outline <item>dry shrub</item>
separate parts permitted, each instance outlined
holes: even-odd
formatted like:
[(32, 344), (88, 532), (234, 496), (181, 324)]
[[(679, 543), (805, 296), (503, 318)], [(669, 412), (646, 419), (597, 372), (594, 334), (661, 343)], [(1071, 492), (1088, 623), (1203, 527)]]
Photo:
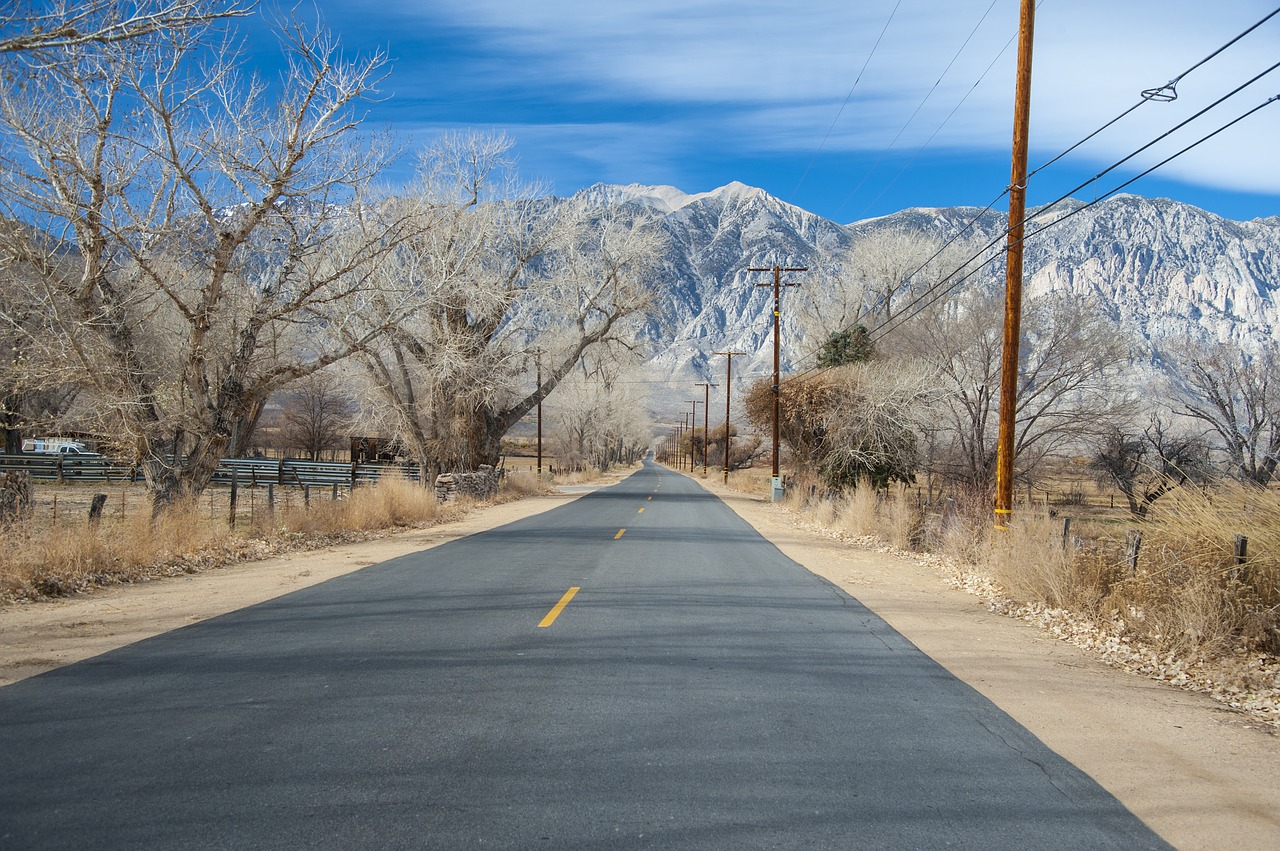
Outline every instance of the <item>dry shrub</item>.
[(744, 493), (769, 495), (771, 487), (771, 470), (755, 467), (731, 471), (729, 476), (728, 487), (733, 490)]
[(556, 484), (566, 485), (587, 484), (599, 480), (603, 474), (598, 468), (587, 466), (580, 470), (558, 471), (550, 479)]
[(924, 513), (905, 484), (898, 483), (890, 487), (881, 505), (882, 523), (887, 539), (891, 545), (900, 550), (918, 550), (922, 544), (924, 525)]
[(386, 476), (372, 486), (357, 488), (345, 500), (313, 502), (309, 508), (292, 509), (284, 515), (281, 526), (285, 531), (310, 535), (335, 535), (358, 531), (367, 531), (416, 525), (441, 519), (442, 513), (453, 513), (459, 510), (456, 503), (443, 507), (436, 498), (434, 489), (401, 477)]
[(936, 527), (930, 537), (937, 552), (966, 564), (979, 564), (986, 558), (992, 531), (992, 519), (990, 513), (980, 516), (945, 507), (940, 516), (936, 518)]
[(1041, 603), (1054, 608), (1068, 608), (1095, 615), (1114, 578), (1113, 568), (1103, 560), (1086, 553), (1078, 553), (1073, 542), (1062, 539), (1062, 522), (1042, 512), (1029, 511), (1017, 514), (1006, 530), (992, 530), (987, 538), (984, 562), (993, 576), (1016, 601)]
[(550, 487), (539, 481), (535, 471), (508, 471), (501, 480), (498, 501), (503, 502), (548, 492)]
[(878, 509), (879, 495), (865, 478), (852, 491), (841, 498), (838, 511), (838, 528), (851, 535), (858, 537), (880, 537), (880, 519)]
[[(1215, 655), (1238, 649), (1280, 652), (1280, 493), (1242, 484), (1223, 484), (1209, 491), (1178, 489), (1157, 503), (1143, 528), (1138, 572), (1117, 585), (1108, 602), (1129, 631), (1159, 647), (1186, 653)], [(1234, 543), (1237, 533), (1248, 537), (1248, 561), (1242, 566), (1234, 565)]]

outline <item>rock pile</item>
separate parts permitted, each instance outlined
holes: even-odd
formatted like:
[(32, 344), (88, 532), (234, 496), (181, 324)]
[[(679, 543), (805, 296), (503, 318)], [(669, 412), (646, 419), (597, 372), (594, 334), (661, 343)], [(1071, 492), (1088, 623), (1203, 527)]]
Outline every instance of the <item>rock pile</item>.
[(435, 480), (435, 491), (437, 499), (442, 502), (455, 500), (460, 494), (479, 500), (489, 499), (497, 493), (499, 479), (498, 472), (491, 466), (482, 464), (477, 472), (457, 472), (440, 474)]

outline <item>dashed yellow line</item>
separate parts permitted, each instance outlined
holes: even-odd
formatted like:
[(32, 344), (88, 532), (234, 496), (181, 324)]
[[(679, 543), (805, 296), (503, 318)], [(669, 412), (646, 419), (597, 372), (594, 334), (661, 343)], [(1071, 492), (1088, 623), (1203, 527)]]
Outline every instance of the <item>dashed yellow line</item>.
[(645, 509), (644, 507), (640, 507), (637, 513), (644, 513)]
[(614, 540), (620, 539), (626, 531), (625, 527), (618, 531), (618, 533), (614, 536)]
[(560, 600), (548, 613), (538, 625), (539, 629), (551, 626), (580, 589), (580, 587), (570, 587)]

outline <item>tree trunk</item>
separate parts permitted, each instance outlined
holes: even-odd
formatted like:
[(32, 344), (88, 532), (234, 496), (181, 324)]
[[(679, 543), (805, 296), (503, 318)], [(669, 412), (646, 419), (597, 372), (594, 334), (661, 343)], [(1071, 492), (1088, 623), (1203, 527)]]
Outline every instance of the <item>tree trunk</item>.
[(185, 458), (180, 455), (181, 441), (178, 437), (174, 439), (172, 460), (152, 453), (152, 457), (144, 459), (142, 466), (153, 499), (152, 514), (153, 520), (187, 500), (199, 497), (207, 487), (223, 455), (222, 450), (227, 446), (227, 439), (223, 437), (198, 441)]
[(235, 458), (248, 457), (256, 427), (265, 407), (266, 400), (262, 399), (251, 403), (247, 412), (242, 416), (236, 419), (229, 442), (228, 456)]
[(18, 425), (17, 408), (21, 400), (15, 393), (5, 397), (0, 407), (3, 411), (5, 437), (3, 451), (7, 454), (20, 454), (22, 445), (22, 432)]

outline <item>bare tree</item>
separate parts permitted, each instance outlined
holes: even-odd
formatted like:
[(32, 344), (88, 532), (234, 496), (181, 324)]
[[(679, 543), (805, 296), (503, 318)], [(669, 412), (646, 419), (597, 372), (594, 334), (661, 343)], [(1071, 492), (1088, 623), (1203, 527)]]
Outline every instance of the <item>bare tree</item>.
[(280, 419), (281, 439), (284, 446), (305, 453), (309, 460), (318, 461), (322, 452), (340, 447), (345, 436), (349, 435), (351, 419), (355, 410), (354, 402), (341, 392), (335, 378), (329, 372), (318, 372), (303, 378), (281, 395), (281, 414)]
[[(384, 413), (383, 430), (391, 432), (424, 463), (460, 470), (498, 462), (501, 437), (539, 402), (589, 353), (601, 358), (610, 349), (634, 345), (633, 319), (649, 308), (648, 279), (663, 246), (657, 230), (646, 220), (632, 221), (582, 206), (540, 202), (536, 190), (519, 183), (509, 158), (509, 139), (479, 134), (446, 134), (424, 156), (416, 192), (403, 202), (417, 212), (417, 236), (399, 249), (384, 271), (414, 291), (419, 302), (414, 315), (361, 355), (376, 401)], [(535, 352), (541, 352), (543, 382), (530, 391), (527, 382)]]
[[(1121, 369), (1127, 364), (1128, 346), (1118, 330), (1091, 305), (1055, 296), (1043, 296), (1024, 303), (1015, 430), (1015, 457), (1019, 475), (1029, 475), (1045, 456), (1074, 444), (1079, 445), (1131, 415), (1133, 402), (1122, 388)], [(988, 486), (994, 472), (1000, 374), (1002, 300), (994, 294), (976, 293), (928, 312), (880, 345), (912, 353), (934, 366), (945, 394), (937, 408), (942, 422), (928, 424), (941, 455), (939, 471), (949, 478), (980, 490)]]
[(914, 292), (931, 287), (948, 278), (961, 275), (974, 264), (979, 245), (972, 240), (958, 240), (948, 243), (937, 237), (903, 227), (861, 234), (847, 250), (814, 259), (804, 288), (799, 291), (799, 322), (810, 347), (827, 346), (842, 335), (856, 334), (859, 327), (871, 329), (897, 316), (896, 307)]
[(603, 471), (617, 464), (630, 464), (640, 457), (653, 439), (644, 395), (612, 369), (598, 370), (581, 369), (573, 371), (558, 387), (546, 411), (552, 425), (551, 435), (557, 456), (568, 465), (590, 465)]
[(1188, 481), (1205, 481), (1209, 476), (1209, 448), (1202, 435), (1172, 433), (1159, 415), (1152, 415), (1141, 432), (1128, 431), (1118, 426), (1112, 427), (1099, 441), (1090, 466), (1097, 476), (1099, 484), (1117, 487), (1126, 498), (1129, 510), (1134, 516), (1145, 517), (1151, 507), (1159, 498)]
[(12, 0), (6, 10), (0, 13), (0, 53), (42, 53), (136, 40), (178, 30), (201, 26), (222, 19), (245, 16), (251, 12), (257, 2), (220, 2), (216, 0), (84, 0), (37, 2), (30, 0)]
[(1244, 481), (1265, 485), (1273, 479), (1280, 461), (1280, 360), (1271, 346), (1251, 357), (1234, 344), (1220, 344), (1212, 347), (1187, 346), (1185, 355), (1173, 357), (1173, 361), (1181, 367), (1181, 388), (1186, 398), (1182, 413), (1202, 422), (1219, 435), (1233, 473)]
[[(33, 62), (17, 85), (0, 89), (1, 198), (11, 219), (43, 224), (48, 238), (9, 238), (5, 252), (36, 272), (46, 328), (30, 337), (47, 360), (70, 368), (97, 399), (104, 431), (124, 435), (145, 471), (158, 510), (205, 487), (235, 428), (276, 389), (350, 355), (383, 329), (366, 326), (353, 335), (354, 318), (373, 297), (371, 271), (402, 235), (397, 211), (368, 197), (368, 184), (391, 153), (384, 143), (357, 138), (360, 102), (371, 94), (385, 70), (384, 56), (346, 61), (329, 33), (291, 18), (279, 26), (290, 69), (274, 102), (264, 82), (239, 75), (228, 42), (209, 44), (213, 30), (186, 27), (161, 40), (138, 39), (59, 49), (56, 61)], [(378, 292), (381, 304), (394, 303), (396, 296)]]

